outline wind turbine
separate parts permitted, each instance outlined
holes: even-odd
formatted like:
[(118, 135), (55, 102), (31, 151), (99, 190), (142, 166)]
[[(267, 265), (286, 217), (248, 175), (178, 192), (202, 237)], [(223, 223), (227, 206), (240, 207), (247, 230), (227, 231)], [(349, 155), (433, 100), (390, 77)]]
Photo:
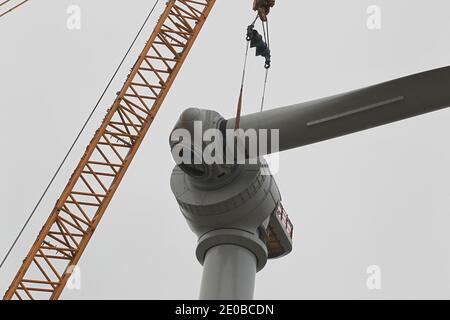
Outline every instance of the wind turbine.
[[(172, 172), (171, 187), (179, 206), (191, 229), (198, 237), (197, 258), (204, 267), (200, 295), (200, 299), (253, 299), (256, 272), (264, 268), (268, 259), (282, 257), (292, 251), (292, 226), (281, 204), (281, 196), (273, 176), (267, 173), (262, 156), (274, 152), (283, 151), (327, 140), (450, 107), (450, 66), (420, 73), (350, 92), (312, 101), (247, 115), (241, 118), (239, 128), (243, 130), (268, 130), (268, 140), (258, 139), (258, 161), (254, 163), (208, 163), (204, 158), (206, 143), (198, 144), (182, 139), (176, 133), (182, 130), (192, 136), (201, 135), (211, 129), (217, 129), (225, 138), (227, 130), (236, 130), (236, 119), (225, 120), (218, 112), (191, 108), (182, 113), (171, 135), (170, 144), (173, 155), (180, 155), (180, 151), (189, 153), (188, 160), (178, 164)], [(224, 154), (232, 146), (234, 151), (234, 140), (226, 139), (223, 145)], [(244, 155), (250, 160), (250, 151), (244, 142)], [(279, 147), (276, 151), (271, 147), (274, 139), (279, 141)], [(279, 137), (272, 134), (274, 128), (279, 130)]]

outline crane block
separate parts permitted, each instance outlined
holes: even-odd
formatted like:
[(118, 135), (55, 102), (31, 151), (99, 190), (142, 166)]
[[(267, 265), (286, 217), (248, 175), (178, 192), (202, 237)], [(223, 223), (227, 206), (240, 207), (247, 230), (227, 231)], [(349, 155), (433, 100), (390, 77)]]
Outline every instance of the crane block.
[(267, 21), (267, 17), (270, 12), (270, 9), (275, 6), (275, 0), (254, 0), (253, 6), (253, 10), (258, 12), (258, 14), (261, 20), (263, 21)]

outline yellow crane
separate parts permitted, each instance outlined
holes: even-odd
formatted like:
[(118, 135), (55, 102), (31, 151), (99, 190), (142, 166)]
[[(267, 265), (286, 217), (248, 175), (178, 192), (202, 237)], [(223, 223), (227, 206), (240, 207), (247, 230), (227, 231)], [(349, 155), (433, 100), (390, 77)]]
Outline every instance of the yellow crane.
[[(4, 296), (4, 300), (17, 299), (48, 299), (55, 300), (59, 298), (76, 265), (79, 261), (100, 221), (158, 112), (174, 81), (213, 7), (217, 0), (169, 0), (151, 35), (116, 98), (77, 166), (10, 286)], [(262, 21), (266, 21), (271, 7), (275, 6), (275, 0), (254, 0), (253, 7)], [(30, 0), (22, 0), (15, 4), (13, 0), (0, 1), (0, 7), (7, 4), (11, 6), (2, 16), (21, 6)], [(279, 250), (277, 239), (269, 236), (269, 243), (274, 251)]]
[(88, 146), (85, 152), (35, 241), (3, 299), (58, 299), (82, 255), (142, 142), (204, 24), (216, 1), (212, 0), (169, 0), (151, 35), (128, 76), (126, 81)]

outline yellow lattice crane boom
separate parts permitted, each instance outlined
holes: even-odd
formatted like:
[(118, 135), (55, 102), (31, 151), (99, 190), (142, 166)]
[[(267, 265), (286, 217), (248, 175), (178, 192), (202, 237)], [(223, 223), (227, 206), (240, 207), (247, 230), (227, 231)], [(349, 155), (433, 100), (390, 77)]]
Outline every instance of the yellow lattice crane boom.
[(79, 261), (90, 240), (154, 119), (215, 3), (215, 0), (169, 0), (154, 30), (131, 71), (124, 85), (94, 136), (56, 204), (5, 295), (3, 299), (58, 299), (62, 292), (75, 266)]

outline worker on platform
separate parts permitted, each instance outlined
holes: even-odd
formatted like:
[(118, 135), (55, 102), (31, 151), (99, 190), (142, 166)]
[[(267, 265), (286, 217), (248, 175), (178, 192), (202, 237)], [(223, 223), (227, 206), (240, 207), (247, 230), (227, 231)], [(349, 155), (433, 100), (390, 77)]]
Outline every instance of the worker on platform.
[(267, 15), (269, 14), (270, 10), (270, 8), (274, 7), (275, 3), (276, 0), (254, 0), (253, 9), (253, 10), (257, 11), (259, 16), (262, 21), (267, 21)]

